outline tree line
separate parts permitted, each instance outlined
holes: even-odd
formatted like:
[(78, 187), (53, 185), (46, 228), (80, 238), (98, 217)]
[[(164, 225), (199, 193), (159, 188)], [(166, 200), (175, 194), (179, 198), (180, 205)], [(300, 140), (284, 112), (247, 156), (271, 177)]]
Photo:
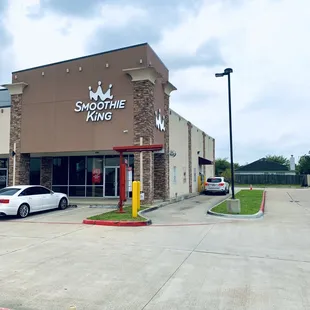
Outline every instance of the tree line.
[[(227, 158), (218, 158), (215, 162), (215, 175), (218, 176), (222, 176), (228, 179), (232, 178), (231, 177), (231, 174), (230, 163)], [(302, 156), (301, 156), (298, 162), (295, 169), (297, 174), (310, 174), (310, 155), (304, 155)], [(264, 157), (268, 160), (273, 161), (285, 166), (290, 167), (290, 160), (284, 156), (280, 155), (268, 155)], [(234, 163), (234, 168), (235, 170), (241, 167), (238, 163)], [(247, 165), (248, 163), (244, 164)]]

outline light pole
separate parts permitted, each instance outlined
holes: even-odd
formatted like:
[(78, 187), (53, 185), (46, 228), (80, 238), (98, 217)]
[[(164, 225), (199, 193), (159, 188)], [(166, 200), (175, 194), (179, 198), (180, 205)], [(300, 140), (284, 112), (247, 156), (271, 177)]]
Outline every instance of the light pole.
[(232, 130), (232, 122), (231, 103), (231, 89), (230, 74), (233, 73), (233, 69), (229, 68), (226, 68), (223, 73), (217, 73), (216, 72), (215, 77), (222, 77), (227, 76), (228, 78), (228, 94), (229, 114), (229, 120), (230, 140), (230, 149), (231, 169), (231, 176), (232, 194), (232, 199), (235, 199), (234, 184), (234, 170), (233, 153), (233, 149)]

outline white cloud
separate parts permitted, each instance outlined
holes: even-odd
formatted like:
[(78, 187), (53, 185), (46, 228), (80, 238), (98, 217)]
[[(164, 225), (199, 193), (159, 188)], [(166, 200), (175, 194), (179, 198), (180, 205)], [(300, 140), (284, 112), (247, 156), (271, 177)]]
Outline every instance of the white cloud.
[[(19, 69), (26, 68), (81, 56), (85, 54), (90, 37), (99, 26), (110, 27), (123, 27), (134, 18), (138, 18), (145, 13), (142, 9), (125, 6), (120, 10), (119, 6), (113, 5), (102, 5), (100, 9), (94, 18), (85, 19), (76, 17), (72, 17), (60, 16), (55, 13), (46, 14), (43, 18), (33, 18), (30, 13), (34, 14), (40, 11), (40, 5), (38, 0), (28, 0), (21, 5), (21, 1), (17, 0), (11, 0), (6, 20), (7, 28), (13, 38), (13, 48), (14, 68)], [(117, 22), (115, 22), (115, 16), (117, 16)]]
[[(235, 70), (232, 76), (232, 94), (234, 130), (234, 142), (239, 146), (235, 150), (237, 160), (244, 162), (254, 160), (258, 157), (265, 155), (266, 150), (270, 153), (277, 153), (279, 149), (287, 155), (304, 153), (303, 146), (306, 138), (302, 131), (307, 132), (310, 96), (307, 87), (308, 81), (307, 72), (310, 62), (310, 45), (306, 40), (310, 22), (308, 15), (310, 4), (305, 0), (297, 0), (293, 2), (289, 0), (276, 1), (272, 0), (251, 0), (235, 7), (226, 3), (205, 1), (197, 17), (189, 16), (173, 29), (166, 31), (161, 42), (157, 45), (159, 55), (194, 55), (196, 50), (208, 40), (215, 37), (219, 41), (220, 51), (227, 65)], [(172, 95), (172, 102), (175, 107), (181, 102), (182, 113), (188, 115), (209, 133), (217, 138), (219, 144), (224, 148), (228, 145), (227, 88), (226, 79), (215, 79), (213, 74), (217, 71), (223, 71), (222, 67), (204, 69), (195, 68), (170, 75), (178, 88), (178, 94)], [(182, 103), (182, 96), (187, 92), (198, 93), (213, 93), (211, 99), (200, 99), (199, 111), (194, 111), (195, 103)], [(260, 144), (261, 153), (252, 153), (248, 146), (256, 142)], [(246, 113), (239, 112), (253, 104), (259, 105)], [(283, 143), (279, 139), (284, 135), (290, 133), (290, 140)], [(270, 97), (277, 101), (262, 102)], [(260, 104), (265, 108), (259, 111)], [(286, 113), (280, 113), (282, 109)]]
[[(191, 5), (181, 11), (181, 19), (172, 27), (169, 19), (169, 27), (165, 27), (165, 22), (153, 25), (162, 35), (159, 42), (150, 43), (159, 56), (164, 59), (179, 58), (184, 60), (196, 57), (196, 53), (206, 42), (215, 40), (219, 48), (219, 53), (229, 67), (235, 69), (232, 78), (232, 95), (235, 151), (235, 160), (242, 162), (249, 162), (268, 154), (282, 154), (286, 156), (303, 154), (309, 150), (307, 139), (310, 95), (308, 89), (308, 68), (310, 64), (310, 45), (307, 40), (310, 23), (309, 15), (310, 5), (307, 0), (246, 0), (235, 1), (205, 0), (199, 10), (192, 9)], [(5, 23), (13, 38), (13, 53), (12, 70), (25, 68), (84, 55), (92, 35), (98, 27), (115, 28), (125, 31), (128, 24), (135, 18), (136, 23), (146, 18), (148, 12), (137, 6), (130, 6), (130, 1), (124, 6), (118, 6), (116, 1), (109, 5), (102, 5), (95, 17), (86, 19), (69, 17), (49, 12), (40, 19), (32, 19), (26, 12), (36, 13), (39, 9), (39, 0), (24, 1), (10, 0), (10, 6)], [(228, 131), (227, 78), (216, 79), (213, 73), (224, 70), (222, 66), (200, 66), (170, 71), (171, 80), (179, 90), (171, 95), (171, 107), (212, 136), (216, 138), (217, 156), (228, 157)], [(136, 34), (129, 33), (134, 38)]]

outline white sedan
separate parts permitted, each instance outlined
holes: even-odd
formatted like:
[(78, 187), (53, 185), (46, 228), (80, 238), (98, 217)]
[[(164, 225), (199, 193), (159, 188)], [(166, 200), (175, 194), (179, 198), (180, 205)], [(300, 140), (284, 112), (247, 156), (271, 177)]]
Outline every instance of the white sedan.
[(63, 210), (67, 208), (69, 201), (67, 195), (61, 193), (57, 193), (50, 190), (45, 187), (41, 186), (23, 186), (20, 185), (16, 186), (12, 186), (0, 189), (0, 216), (11, 215), (15, 216), (16, 215), (22, 218), (27, 217), (30, 213), (53, 209), (59, 208)]

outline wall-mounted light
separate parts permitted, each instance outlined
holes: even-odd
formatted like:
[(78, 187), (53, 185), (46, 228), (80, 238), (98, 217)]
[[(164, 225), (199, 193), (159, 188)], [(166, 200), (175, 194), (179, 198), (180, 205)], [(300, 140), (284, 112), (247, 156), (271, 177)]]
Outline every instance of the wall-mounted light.
[(169, 152), (169, 155), (174, 158), (175, 156), (176, 158), (177, 153), (176, 152), (172, 150), (172, 151)]
[(109, 68), (109, 63), (106, 63), (106, 68)]
[(81, 72), (82, 71), (82, 67), (79, 67), (79, 71)]
[(14, 76), (15, 80), (17, 79), (17, 75)]
[(139, 62), (140, 62), (141, 65), (143, 62), (143, 60), (141, 58)]
[(43, 72), (40, 74), (43, 76), (46, 74)]
[(197, 151), (197, 155), (201, 154), (200, 153), (200, 151)]
[(128, 133), (128, 132), (127, 128), (126, 130), (123, 130), (123, 133)]
[(69, 68), (67, 68), (66, 71), (68, 74), (70, 72)]

